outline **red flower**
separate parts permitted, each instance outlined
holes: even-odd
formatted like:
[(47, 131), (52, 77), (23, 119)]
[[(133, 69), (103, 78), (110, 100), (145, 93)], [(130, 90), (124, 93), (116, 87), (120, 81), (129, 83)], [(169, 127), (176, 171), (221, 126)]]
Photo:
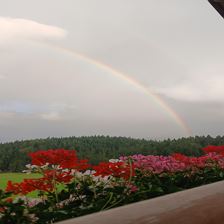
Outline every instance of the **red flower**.
[(55, 181), (59, 183), (69, 183), (71, 181), (73, 177), (70, 173), (71, 172), (59, 172), (55, 170), (48, 170), (44, 172), (44, 179), (49, 181), (52, 182), (50, 181)]
[(220, 146), (216, 146), (210, 145), (201, 149), (207, 154), (210, 153), (214, 153), (223, 154), (224, 156), (224, 145)]
[(8, 181), (7, 184), (7, 186), (5, 190), (7, 192), (14, 192), (12, 193), (17, 194), (21, 193), (21, 185), (18, 183), (14, 183), (13, 185), (12, 181)]
[(183, 162), (185, 164), (189, 164), (190, 162), (190, 157), (184, 155), (180, 153), (175, 153), (171, 155), (173, 156), (172, 157), (178, 161)]
[(13, 202), (13, 198), (10, 197), (5, 200), (5, 201), (9, 203), (12, 203)]
[(12, 183), (12, 181), (8, 181), (6, 189), (7, 192), (12, 192), (15, 194), (27, 194), (31, 192), (36, 190), (49, 192), (53, 190), (54, 188), (54, 184), (63, 183), (68, 183), (72, 180), (73, 176), (69, 173), (71, 172), (62, 172), (54, 170), (46, 170), (43, 177), (38, 179), (24, 179), (23, 182), (19, 183)]
[(76, 151), (72, 150), (58, 149), (52, 150), (54, 149), (51, 149), (47, 150), (40, 150), (29, 154), (32, 160), (32, 163), (33, 165), (42, 166), (48, 163), (48, 164), (55, 165), (59, 165), (62, 169), (67, 168), (80, 170), (84, 170), (88, 168), (89, 167), (88, 162), (88, 160), (80, 160), (77, 158)]
[(114, 163), (108, 162), (102, 162), (97, 166), (93, 166), (93, 169), (97, 172), (93, 175), (98, 176), (103, 176), (101, 177), (112, 175), (110, 176), (117, 177), (121, 177), (125, 179), (129, 179), (131, 177), (129, 176), (134, 176), (135, 174), (134, 166), (133, 165), (131, 166), (123, 162), (118, 162)]
[(6, 209), (4, 209), (6, 208), (0, 205), (0, 213), (4, 213)]
[(40, 178), (38, 179), (24, 179), (23, 182), (19, 183), (12, 183), (12, 181), (8, 181), (6, 189), (7, 192), (12, 192), (15, 194), (24, 194), (24, 195), (36, 190), (45, 191), (49, 192), (53, 190), (53, 184), (45, 178)]

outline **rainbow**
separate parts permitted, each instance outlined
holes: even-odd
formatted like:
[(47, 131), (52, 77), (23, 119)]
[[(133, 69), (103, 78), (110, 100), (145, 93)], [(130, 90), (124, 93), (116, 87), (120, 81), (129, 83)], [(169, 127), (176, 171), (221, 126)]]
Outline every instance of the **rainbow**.
[(57, 45), (49, 43), (43, 42), (38, 42), (39, 44), (44, 45), (51, 48), (61, 52), (63, 52), (72, 56), (79, 60), (83, 61), (105, 71), (121, 80), (122, 80), (134, 87), (148, 96), (157, 104), (168, 113), (171, 118), (175, 121), (177, 125), (181, 127), (188, 136), (190, 136), (192, 132), (191, 130), (181, 116), (166, 103), (162, 98), (147, 87), (146, 87), (137, 80), (124, 73), (119, 71), (115, 69), (111, 66), (102, 62), (89, 57), (83, 54), (77, 52), (72, 49), (67, 48)]

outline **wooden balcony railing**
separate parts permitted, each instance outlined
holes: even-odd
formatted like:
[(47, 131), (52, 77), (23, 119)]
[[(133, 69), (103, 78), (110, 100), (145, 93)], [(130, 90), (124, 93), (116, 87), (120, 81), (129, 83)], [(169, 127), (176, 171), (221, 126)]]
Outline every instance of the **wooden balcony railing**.
[(97, 213), (61, 222), (59, 224), (224, 224), (224, 181), (219, 182), (191, 189), (171, 194), (140, 202), (116, 208), (106, 211)]
[(213, 6), (220, 14), (224, 19), (224, 0), (208, 0)]

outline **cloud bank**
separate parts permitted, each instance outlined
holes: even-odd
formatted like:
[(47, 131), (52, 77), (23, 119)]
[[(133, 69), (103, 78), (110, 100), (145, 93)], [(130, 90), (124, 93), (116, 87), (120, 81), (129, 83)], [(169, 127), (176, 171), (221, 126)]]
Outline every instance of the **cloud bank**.
[(74, 112), (77, 108), (75, 105), (55, 102), (57, 103), (54, 103), (44, 104), (29, 102), (24, 101), (20, 101), (2, 102), (0, 100), (0, 118), (5, 118), (9, 119), (14, 118), (28, 117), (34, 119), (49, 121), (53, 122), (54, 121), (58, 121), (67, 120), (65, 119), (69, 117), (69, 114), (72, 114), (73, 119), (74, 117)]
[(224, 87), (223, 89), (224, 78), (223, 76), (224, 68), (217, 70), (217, 66), (215, 65), (214, 64), (214, 68), (212, 71), (206, 70), (200, 71), (197, 75), (194, 71), (194, 75), (190, 74), (182, 81), (176, 84), (170, 85), (166, 87), (155, 87), (154, 89), (157, 93), (162, 94), (173, 99), (181, 101), (194, 102), (215, 102), (224, 103)]
[(67, 33), (64, 29), (54, 26), (47, 25), (40, 23), (36, 22), (36, 21), (19, 18), (0, 17), (0, 33), (1, 31), (0, 39), (0, 43), (15, 42), (22, 40), (35, 40), (56, 39), (60, 39), (64, 38), (67, 34)]
[(57, 121), (62, 120), (62, 118), (58, 112), (48, 112), (50, 113), (45, 113), (40, 115), (40, 118), (44, 120), (53, 121)]
[(0, 80), (2, 80), (6, 78), (6, 76), (4, 75), (0, 75)]

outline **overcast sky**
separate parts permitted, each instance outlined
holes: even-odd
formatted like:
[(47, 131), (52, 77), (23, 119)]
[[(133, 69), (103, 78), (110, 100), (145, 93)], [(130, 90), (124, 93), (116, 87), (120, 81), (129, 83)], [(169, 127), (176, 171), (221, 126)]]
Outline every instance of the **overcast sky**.
[[(173, 138), (191, 135), (224, 135), (224, 21), (208, 3), (207, 0), (75, 0), (40, 0), (36, 1), (24, 0), (0, 0), (0, 141), (6, 141), (54, 136), (106, 135), (119, 136), (125, 136), (156, 139)], [(178, 120), (182, 119), (182, 125)]]

